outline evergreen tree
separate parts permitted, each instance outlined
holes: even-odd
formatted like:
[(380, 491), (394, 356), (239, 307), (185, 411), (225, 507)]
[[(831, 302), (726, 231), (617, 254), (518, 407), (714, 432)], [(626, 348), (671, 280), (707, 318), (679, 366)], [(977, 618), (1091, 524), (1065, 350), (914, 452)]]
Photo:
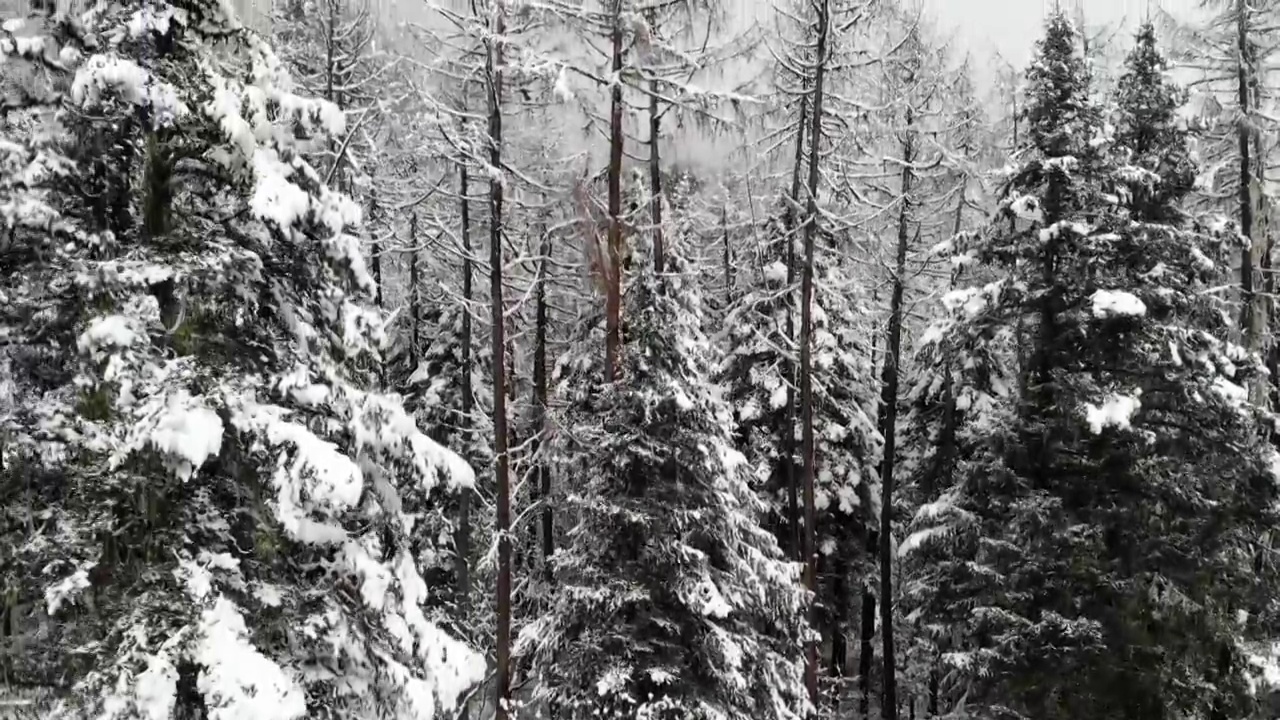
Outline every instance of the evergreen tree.
[[(1150, 28), (1144, 28), (1121, 82), (1119, 137), (1133, 146), (1115, 148), (1087, 95), (1088, 79), (1069, 24), (1061, 15), (1051, 18), (1029, 74), (1028, 145), (992, 225), (967, 241), (967, 257), (997, 274), (995, 282), (950, 293), (951, 320), (935, 331), (938, 351), (953, 372), (952, 392), (961, 415), (949, 471), (951, 486), (918, 514), (919, 531), (906, 544), (938, 553), (933, 592), (959, 610), (971, 648), (948, 655), (970, 682), (969, 701), (993, 717), (1058, 718), (1115, 715), (1129, 717), (1240, 716), (1247, 671), (1237, 638), (1262, 626), (1255, 599), (1274, 589), (1275, 571), (1256, 549), (1275, 518), (1276, 481), (1260, 415), (1241, 386), (1259, 369), (1258, 359), (1230, 342), (1230, 320), (1208, 290), (1221, 280), (1233, 244), (1189, 222), (1177, 209), (1187, 190), (1179, 157), (1185, 139), (1173, 126), (1174, 93), (1161, 78)], [(1001, 361), (1024, 327), (1032, 348), (1025, 377), (1015, 377)], [(1256, 612), (1242, 625), (1239, 610)]]
[(723, 717), (802, 718), (806, 702), (797, 650), (804, 637), (804, 599), (796, 566), (784, 562), (772, 536), (757, 524), (762, 507), (749, 488), (744, 458), (732, 448), (728, 411), (708, 387), (712, 349), (700, 328), (700, 303), (690, 279), (697, 276), (679, 258), (669, 255), (662, 275), (640, 251), (633, 257), (635, 277), (628, 289), (624, 352), (617, 382), (601, 385), (596, 339), (604, 335), (597, 316), (584, 343), (562, 361), (557, 373), (567, 406), (559, 419), (556, 443), (564, 476), (577, 478), (558, 505), (572, 526), (553, 560), (558, 584), (549, 610), (522, 633), (521, 645), (532, 656), (537, 698), (577, 717), (712, 718)]
[(1132, 215), (1137, 219), (1155, 223), (1183, 223), (1186, 217), (1179, 204), (1193, 189), (1196, 170), (1188, 150), (1186, 132), (1179, 124), (1177, 114), (1187, 99), (1187, 93), (1180, 87), (1170, 84), (1164, 77), (1170, 66), (1158, 48), (1154, 25), (1144, 24), (1137, 33), (1135, 46), (1125, 61), (1125, 72), (1118, 82), (1115, 99), (1117, 112), (1114, 138), (1116, 146), (1129, 166), (1140, 171), (1128, 185), (1132, 196), (1128, 204)]
[[(872, 419), (874, 390), (868, 350), (861, 340), (863, 325), (850, 282), (838, 258), (823, 254), (815, 264), (814, 339), (814, 379), (816, 446), (815, 504), (818, 514), (816, 541), (820, 559), (817, 623), (826, 637), (842, 637), (832, 648), (833, 657), (843, 654), (843, 636), (854, 629), (854, 618), (848, 612), (847, 597), (857, 592), (875, 571), (865, 546), (865, 532), (876, 524), (879, 498), (877, 469), (882, 441)], [(794, 383), (788, 369), (795, 348), (786, 335), (787, 292), (785, 262), (777, 260), (767, 265), (729, 315), (727, 352), (715, 371), (732, 409), (736, 447), (745, 455), (753, 471), (754, 487), (767, 508), (766, 525), (794, 559), (800, 552), (799, 528), (802, 522), (798, 498), (791, 493), (800, 462), (789, 450), (799, 447), (798, 429), (787, 408), (787, 389)], [(782, 235), (781, 220), (774, 218), (770, 228)], [(834, 250), (831, 237), (825, 245)]]
[(396, 398), (368, 392), (384, 341), (382, 317), (367, 305), (375, 289), (352, 234), (361, 212), (299, 157), (299, 135), (332, 138), (345, 130), (343, 114), (332, 104), (295, 95), (271, 48), (220, 3), (185, 0), (172, 3), (103, 2), (79, 20), (59, 17), (39, 40), (48, 51), (28, 58), (63, 80), (57, 115), (46, 132), (0, 138), (0, 212), (7, 235), (1, 289), (3, 352), (20, 396), (39, 401), (4, 409), (3, 488), (27, 487), (31, 523), (13, 558), (23, 598), (39, 600), (31, 619), (42, 627), (40, 671), (72, 684), (54, 717), (360, 718), (438, 716), (483, 675), (483, 661), (428, 620), (422, 558), (434, 548), (413, 546), (414, 522), (430, 510), (405, 489), (455, 488), (473, 482), (469, 467), (418, 430)]

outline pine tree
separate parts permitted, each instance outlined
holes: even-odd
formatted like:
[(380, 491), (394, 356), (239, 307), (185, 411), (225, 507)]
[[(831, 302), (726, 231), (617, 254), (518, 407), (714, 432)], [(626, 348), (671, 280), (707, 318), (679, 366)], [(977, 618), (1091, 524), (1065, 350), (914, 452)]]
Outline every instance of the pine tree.
[(40, 42), (53, 51), (32, 58), (63, 79), (58, 116), (46, 133), (0, 138), (0, 212), (8, 237), (2, 282), (4, 353), (21, 393), (40, 401), (5, 411), (4, 485), (36, 489), (31, 510), (43, 519), (20, 547), (21, 593), (40, 598), (49, 671), (73, 684), (54, 717), (358, 718), (439, 716), (483, 673), (483, 661), (425, 617), (424, 559), (435, 547), (414, 547), (414, 522), (433, 508), (416, 503), (408, 489), (456, 488), (474, 481), (467, 465), (420, 432), (395, 397), (368, 392), (380, 363), (384, 318), (369, 306), (375, 288), (350, 229), (358, 225), (360, 210), (299, 157), (301, 135), (329, 138), (344, 132), (344, 116), (332, 103), (296, 96), (269, 45), (238, 22), (224, 4), (186, 0), (173, 3), (103, 3), (79, 20), (57, 18)]
[(1178, 203), (1193, 190), (1196, 170), (1188, 149), (1186, 131), (1179, 126), (1177, 113), (1187, 100), (1187, 92), (1164, 79), (1170, 67), (1158, 47), (1154, 26), (1148, 23), (1139, 28), (1135, 46), (1125, 61), (1125, 71), (1118, 82), (1115, 99), (1117, 108), (1115, 143), (1131, 166), (1147, 173), (1160, 182), (1130, 183), (1132, 196), (1129, 205), (1134, 216), (1144, 221), (1161, 224), (1182, 222), (1186, 218)]
[[(875, 525), (879, 498), (877, 468), (882, 441), (873, 421), (873, 383), (868, 351), (860, 336), (861, 320), (849, 278), (837, 260), (823, 254), (817, 264), (814, 341), (816, 454), (815, 503), (818, 515), (816, 543), (820, 558), (817, 624), (827, 638), (844, 637), (855, 628), (841, 597), (856, 591), (874, 570), (865, 550), (864, 532)], [(787, 374), (792, 345), (786, 340), (786, 271), (783, 261), (772, 262), (729, 314), (728, 347), (716, 370), (717, 381), (723, 385), (733, 412), (735, 443), (753, 469), (753, 486), (767, 507), (766, 525), (793, 559), (800, 556), (798, 497), (792, 505), (790, 473), (798, 473), (798, 458), (788, 456), (788, 447), (796, 447), (797, 436), (788, 446), (786, 432), (798, 435), (786, 406), (787, 389), (794, 380)], [(842, 662), (844, 648), (835, 641), (831, 656)], [(781, 233), (781, 218), (774, 218), (774, 227)], [(828, 237), (823, 250), (834, 249)]]
[[(937, 346), (957, 381), (949, 388), (961, 413), (948, 489), (917, 515), (921, 530), (906, 543), (937, 552), (934, 612), (944, 597), (964, 615), (935, 618), (960, 620), (972, 647), (948, 655), (970, 682), (968, 701), (994, 716), (1049, 718), (1096, 716), (1239, 716), (1247, 671), (1236, 638), (1259, 628), (1255, 598), (1274, 587), (1275, 571), (1254, 549), (1274, 519), (1276, 486), (1260, 417), (1242, 386), (1259, 368), (1258, 358), (1229, 342), (1231, 323), (1208, 290), (1221, 280), (1233, 244), (1190, 223), (1177, 209), (1187, 190), (1179, 157), (1186, 138), (1173, 129), (1174, 94), (1161, 78), (1149, 28), (1144, 29), (1121, 82), (1119, 139), (1135, 146), (1115, 148), (1088, 97), (1088, 77), (1076, 51), (1072, 26), (1061, 15), (1051, 18), (1029, 74), (1028, 146), (992, 225), (969, 240), (967, 257), (997, 274), (995, 282), (949, 294), (952, 319), (936, 330)], [(1033, 345), (1026, 377), (1013, 377), (1004, 358), (1022, 327)], [(1240, 610), (1255, 612), (1242, 626)], [(1168, 183), (1148, 167), (1169, 173)]]
[(616, 383), (599, 384), (600, 362), (594, 341), (605, 333), (598, 318), (556, 371), (566, 403), (555, 442), (565, 476), (580, 479), (562, 494), (559, 507), (572, 526), (553, 560), (558, 584), (550, 609), (522, 632), (521, 645), (532, 656), (537, 698), (577, 717), (711, 718), (718, 717), (798, 718), (804, 716), (806, 700), (797, 650), (804, 637), (804, 600), (795, 566), (784, 561), (771, 535), (757, 524), (762, 508), (748, 486), (744, 458), (732, 448), (727, 407), (713, 396), (708, 382), (713, 350), (700, 329), (700, 305), (688, 265), (671, 253), (659, 275), (644, 251), (636, 252), (634, 279), (627, 290), (626, 346)]

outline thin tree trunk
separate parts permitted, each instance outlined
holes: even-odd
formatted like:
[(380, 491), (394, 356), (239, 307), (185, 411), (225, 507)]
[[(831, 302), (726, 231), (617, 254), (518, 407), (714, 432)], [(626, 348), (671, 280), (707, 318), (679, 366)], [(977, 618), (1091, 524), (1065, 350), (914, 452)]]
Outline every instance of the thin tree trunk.
[(910, 164), (914, 162), (913, 113), (909, 107), (906, 112), (906, 130), (903, 141), (903, 168), (901, 178), (902, 200), (900, 210), (888, 332), (883, 368), (881, 405), (883, 412), (881, 431), (884, 441), (884, 453), (881, 465), (881, 513), (879, 535), (881, 634), (882, 638), (883, 686), (881, 712), (883, 720), (896, 720), (898, 714), (893, 623), (892, 580), (892, 519), (894, 476), (896, 462), (896, 427), (899, 386), (899, 373), (906, 260), (910, 236), (911, 196), (914, 177)]
[(549, 466), (540, 453), (542, 434), (546, 432), (547, 424), (548, 385), (546, 364), (548, 319), (546, 295), (546, 287), (550, 250), (550, 236), (544, 228), (540, 245), (540, 258), (538, 282), (536, 294), (536, 315), (534, 369), (535, 400), (538, 418), (538, 436), (534, 444), (533, 453), (537, 463), (537, 486), (543, 506), (541, 513), (541, 550), (544, 572), (548, 583), (552, 583), (553, 577), (550, 559), (554, 551), (553, 522), (553, 509), (551, 503), (551, 478)]
[(1251, 163), (1249, 117), (1251, 113), (1250, 90), (1250, 77), (1252, 53), (1249, 42), (1248, 12), (1249, 8), (1247, 0), (1237, 0), (1237, 88), (1241, 119), (1237, 130), (1240, 159), (1238, 196), (1240, 220), (1240, 231), (1249, 241), (1248, 246), (1241, 251), (1242, 332), (1246, 347), (1255, 348), (1258, 338), (1254, 337), (1254, 292), (1253, 279), (1254, 271), (1253, 204), (1251, 189), (1253, 177)]
[(381, 244), (377, 237), (377, 231), (374, 221), (379, 209), (376, 192), (370, 197), (370, 205), (369, 222), (371, 263), (373, 276), (375, 283), (375, 305), (379, 308), (384, 308), (383, 278), (381, 255)]
[[(804, 156), (804, 142), (808, 103), (808, 94), (801, 96), (797, 129), (797, 138), (789, 207), (784, 212), (786, 278), (787, 294), (786, 339), (793, 347), (796, 340), (795, 325), (795, 304), (794, 293), (796, 260), (794, 234), (796, 230), (795, 208), (799, 207)], [(787, 371), (786, 404), (786, 428), (782, 441), (786, 459), (785, 464), (788, 494), (789, 526), (788, 551), (793, 560), (803, 563), (800, 527), (799, 492), (800, 483), (796, 465), (796, 446), (795, 439), (796, 417), (796, 405), (795, 390), (797, 377), (796, 364), (789, 356), (786, 362)]]
[[(611, 90), (610, 133), (610, 158), (608, 170), (608, 210), (609, 216), (606, 309), (606, 339), (605, 382), (613, 382), (616, 378), (618, 358), (621, 347), (621, 245), (622, 241), (621, 208), (621, 183), (624, 143), (623, 116), (624, 108), (621, 81), (616, 79)], [(620, 78), (623, 67), (623, 37), (621, 0), (614, 0), (612, 15), (612, 69), (614, 78)]]
[[(468, 169), (464, 163), (459, 165), (461, 232), (463, 251), (463, 293), (464, 303), (462, 319), (462, 423), (465, 451), (469, 456), (474, 441), (473, 432), (474, 391), (472, 382), (473, 362), (472, 316), (473, 278)], [(459, 499), (459, 517), (455, 540), (455, 569), (459, 602), (464, 617), (468, 615), (470, 608), (470, 575), (469, 571), (471, 530), (470, 517), (471, 493), (463, 489)]]
[[(815, 496), (815, 446), (812, 387), (812, 343), (813, 327), (812, 306), (813, 300), (815, 240), (818, 219), (817, 196), (819, 180), (819, 155), (828, 33), (829, 9), (828, 0), (824, 0), (819, 8), (816, 65), (810, 133), (810, 146), (807, 189), (807, 208), (804, 230), (804, 261), (801, 292), (802, 302), (801, 319), (800, 378), (802, 429), (804, 515), (805, 519), (803, 540), (806, 588), (816, 595), (817, 589), (816, 517)], [(805, 680), (811, 701), (816, 705), (818, 701), (818, 642), (810, 641), (806, 649)], [(811, 624), (815, 613), (810, 607)]]
[(844, 685), (843, 680), (846, 676), (846, 666), (848, 639), (846, 632), (848, 625), (847, 610), (850, 604), (847, 597), (847, 585), (848, 561), (842, 559), (837, 565), (833, 604), (835, 614), (831, 631), (830, 677), (836, 681), (836, 687), (832, 697), (832, 714), (838, 717), (839, 704)]
[[(859, 660), (859, 717), (865, 720), (869, 717), (869, 704), (871, 684), (871, 674), (874, 652), (874, 631), (876, 612), (876, 598), (870, 587), (864, 587), (861, 606)], [(871, 554), (878, 545), (878, 532), (870, 528), (867, 532), (867, 553)]]
[(413, 213), (410, 218), (409, 232), (410, 246), (409, 268), (411, 333), (410, 338), (410, 373), (416, 372), (420, 359), (420, 338), (422, 315), (422, 310), (420, 286), (420, 257), (417, 245), (417, 214)]
[(721, 225), (723, 248), (723, 256), (725, 283), (725, 304), (726, 310), (732, 306), (733, 296), (732, 254), (731, 249), (730, 236), (727, 225), (727, 206), (722, 206)]
[[(337, 69), (335, 64), (336, 54), (338, 11), (337, 0), (329, 0), (326, 4), (328, 10), (326, 28), (325, 48), (326, 54), (325, 77), (325, 91), (324, 96), (327, 101), (340, 105), (335, 89)], [(334, 187), (341, 190), (343, 186), (342, 157), (335, 154), (333, 162), (335, 166), (332, 175)], [(329, 152), (335, 152), (338, 146), (333, 137), (326, 140)]]
[[(1254, 130), (1253, 135), (1253, 157), (1257, 159), (1253, 164), (1253, 178), (1250, 195), (1252, 203), (1252, 264), (1257, 270), (1261, 291), (1255, 294), (1251, 318), (1251, 339), (1255, 345), (1251, 349), (1270, 359), (1267, 346), (1271, 341), (1268, 334), (1270, 314), (1272, 280), (1271, 276), (1270, 237), (1267, 226), (1267, 199), (1263, 190), (1266, 186), (1265, 155), (1260, 131)], [(1260, 406), (1265, 406), (1270, 397), (1269, 386), (1276, 381), (1263, 376), (1254, 380), (1254, 402)]]
[[(502, 236), (504, 196), (502, 178), (491, 175), (489, 183), (490, 205), (489, 237), (492, 323), (494, 448), (496, 479), (496, 532), (498, 536), (498, 565), (496, 585), (497, 622), (495, 643), (496, 653), (495, 711), (497, 720), (507, 720), (511, 678), (511, 507), (509, 471), (506, 374), (505, 308), (503, 298), (503, 267)], [(490, 39), (487, 50), (488, 102), (489, 125), (488, 134), (490, 168), (502, 168), (503, 131), (501, 106), (502, 98), (502, 45)], [(500, 38), (504, 32), (504, 19), (500, 10), (493, 16), (493, 35)]]
[[(654, 259), (655, 272), (661, 273), (664, 267), (665, 255), (662, 204), (662, 185), (660, 155), (660, 123), (661, 119), (658, 96), (659, 86), (657, 78), (652, 78), (650, 82), (649, 113), (649, 144), (650, 202), (653, 227)], [(650, 11), (648, 20), (652, 30), (656, 30), (656, 11)]]
[(1016, 151), (1019, 147), (1019, 119), (1017, 101), (1017, 89), (1016, 86), (1011, 89), (1011, 98), (1013, 115), (1012, 130), (1013, 150)]

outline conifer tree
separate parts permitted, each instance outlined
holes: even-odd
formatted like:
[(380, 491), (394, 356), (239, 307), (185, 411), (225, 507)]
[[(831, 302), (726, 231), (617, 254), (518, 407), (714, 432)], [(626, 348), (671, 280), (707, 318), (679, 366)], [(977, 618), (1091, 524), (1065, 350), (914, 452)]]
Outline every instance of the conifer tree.
[(533, 658), (534, 696), (575, 717), (714, 718), (718, 717), (803, 718), (807, 702), (797, 648), (805, 638), (805, 601), (796, 566), (785, 562), (772, 536), (758, 524), (763, 507), (749, 488), (744, 458), (732, 446), (727, 408), (707, 385), (713, 350), (700, 327), (700, 304), (689, 267), (671, 251), (681, 245), (669, 236), (663, 274), (655, 272), (646, 242), (634, 255), (634, 278), (626, 291), (626, 346), (616, 383), (600, 385), (601, 364), (594, 341), (604, 335), (600, 316), (592, 318), (585, 335), (558, 366), (559, 389), (567, 405), (558, 418), (556, 443), (562, 473), (581, 480), (562, 492), (559, 507), (571, 527), (553, 559), (557, 584), (550, 608), (521, 634), (521, 649)]
[[(1150, 28), (1144, 28), (1120, 84), (1120, 129), (1114, 142), (1088, 98), (1088, 80), (1071, 25), (1060, 15), (1051, 18), (1028, 76), (1028, 145), (991, 226), (964, 241), (965, 257), (995, 273), (995, 282), (954, 291), (947, 299), (952, 318), (935, 330), (938, 351), (953, 370), (955, 406), (961, 413), (949, 488), (917, 515), (920, 530), (906, 544), (937, 552), (934, 592), (965, 612), (959, 619), (972, 647), (948, 655), (968, 681), (968, 702), (994, 717), (1060, 718), (1102, 715), (1233, 717), (1241, 713), (1247, 670), (1236, 639), (1260, 628), (1258, 615), (1242, 624), (1238, 611), (1258, 608), (1246, 599), (1274, 588), (1275, 570), (1253, 550), (1275, 518), (1276, 484), (1258, 410), (1249, 404), (1243, 385), (1259, 369), (1258, 358), (1230, 342), (1231, 322), (1208, 289), (1220, 281), (1235, 243), (1192, 224), (1178, 209), (1187, 189), (1181, 135), (1173, 125), (1174, 92), (1161, 77)], [(1034, 334), (1026, 378), (1012, 377), (1004, 358), (1020, 324)]]
[(375, 288), (351, 231), (360, 221), (360, 210), (301, 159), (302, 136), (324, 139), (343, 134), (345, 118), (333, 104), (296, 95), (268, 43), (241, 25), (223, 2), (104, 2), (78, 20), (55, 18), (39, 41), (51, 51), (29, 58), (62, 78), (57, 115), (48, 132), (0, 139), (0, 216), (9, 236), (0, 288), (5, 355), (23, 394), (40, 400), (0, 415), (7, 437), (3, 467), (5, 485), (39, 489), (33, 510), (42, 517), (15, 560), (24, 567), (22, 593), (39, 596), (49, 668), (72, 685), (53, 717), (359, 718), (440, 716), (483, 674), (483, 661), (427, 619), (423, 559), (435, 549), (414, 544), (414, 521), (431, 510), (405, 490), (456, 488), (474, 481), (467, 465), (419, 431), (395, 397), (370, 392), (383, 342), (384, 318), (369, 305)]

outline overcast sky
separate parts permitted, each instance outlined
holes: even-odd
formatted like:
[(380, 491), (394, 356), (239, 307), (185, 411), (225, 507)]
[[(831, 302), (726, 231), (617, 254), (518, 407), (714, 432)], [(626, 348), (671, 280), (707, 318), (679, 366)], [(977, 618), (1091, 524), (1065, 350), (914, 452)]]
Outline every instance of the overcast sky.
[[(1026, 65), (1035, 41), (1040, 37), (1045, 14), (1053, 10), (1055, 0), (923, 0), (937, 18), (939, 31), (954, 32), (960, 47), (970, 50), (976, 59), (985, 59), (993, 49), (999, 50), (1005, 58), (1020, 68)], [(1142, 21), (1149, 5), (1153, 12), (1161, 8), (1180, 15), (1196, 4), (1196, 0), (1059, 0), (1062, 6), (1073, 13), (1079, 1), (1088, 27), (1126, 23), (1132, 25)]]

